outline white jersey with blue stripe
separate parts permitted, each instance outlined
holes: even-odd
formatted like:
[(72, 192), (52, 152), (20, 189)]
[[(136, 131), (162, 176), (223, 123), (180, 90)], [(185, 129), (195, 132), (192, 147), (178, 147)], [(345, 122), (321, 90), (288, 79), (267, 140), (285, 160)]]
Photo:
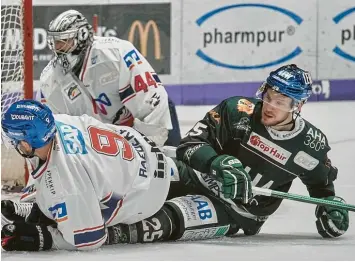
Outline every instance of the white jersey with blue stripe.
[(163, 145), (167, 138), (167, 130), (172, 128), (168, 103), (167, 93), (157, 74), (145, 58), (130, 42), (114, 37), (95, 37), (93, 43), (87, 50), (80, 73), (76, 76), (72, 73), (64, 74), (61, 67), (53, 59), (41, 73), (41, 90), (48, 106), (56, 113), (75, 115), (87, 114), (107, 123), (132, 126), (134, 117), (153, 127), (164, 128), (166, 132), (157, 132), (156, 136), (166, 136), (156, 140)]
[(55, 246), (59, 249), (90, 249), (99, 247), (105, 242), (106, 236), (105, 227), (120, 223), (131, 224), (151, 216), (157, 212), (163, 205), (168, 193), (171, 176), (174, 172), (175, 166), (171, 159), (164, 156), (154, 144), (135, 130), (129, 127), (106, 124), (86, 115), (80, 116), (73, 116), (58, 114), (55, 118), (57, 131), (56, 136), (46, 161), (37, 167), (32, 173), (37, 191), (36, 200), (42, 212), (48, 217), (57, 222), (57, 229), (50, 228)]

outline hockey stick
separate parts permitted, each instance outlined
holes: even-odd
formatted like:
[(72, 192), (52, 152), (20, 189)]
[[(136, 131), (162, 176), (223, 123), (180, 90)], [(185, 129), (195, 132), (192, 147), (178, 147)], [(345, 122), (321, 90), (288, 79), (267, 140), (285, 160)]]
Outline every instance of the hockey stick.
[(293, 200), (295, 201), (308, 203), (318, 205), (328, 206), (332, 207), (336, 207), (350, 211), (351, 211), (355, 212), (355, 205), (346, 204), (340, 202), (327, 200), (319, 198), (316, 198), (289, 193), (282, 192), (268, 189), (265, 188), (253, 187), (253, 193), (256, 195), (261, 195), (268, 196), (285, 199)]

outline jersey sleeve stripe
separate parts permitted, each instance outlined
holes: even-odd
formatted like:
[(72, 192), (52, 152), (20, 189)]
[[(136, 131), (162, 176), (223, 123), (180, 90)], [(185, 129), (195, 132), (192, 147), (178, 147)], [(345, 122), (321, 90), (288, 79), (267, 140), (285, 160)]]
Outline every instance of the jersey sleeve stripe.
[(101, 241), (105, 241), (106, 237), (106, 235), (103, 236), (103, 237), (96, 241), (88, 243), (77, 244), (75, 245), (77, 248), (81, 248), (95, 245), (101, 242)]
[(125, 100), (122, 100), (122, 104), (124, 104), (137, 95), (135, 94), (132, 95)]
[(98, 226), (89, 228), (79, 229), (81, 230), (76, 230), (75, 229), (74, 234), (88, 231), (94, 231), (102, 229), (104, 226), (105, 225), (102, 225)]
[(113, 219), (117, 214), (122, 205), (123, 201), (123, 197), (119, 195), (117, 195), (112, 192), (110, 194), (100, 201), (101, 211), (103, 217), (106, 225), (108, 225)]
[(134, 91), (134, 90), (131, 85), (128, 85), (128, 86), (121, 90), (119, 90), (119, 95), (122, 102), (123, 103), (127, 101), (136, 95)]
[(87, 228), (80, 230), (78, 230), (74, 231), (74, 243), (76, 247), (80, 247), (94, 245), (98, 243), (104, 238), (106, 234), (104, 224), (100, 226), (91, 228)]
[(28, 186), (27, 187), (23, 189), (23, 193), (20, 198), (20, 201), (25, 201), (25, 199), (27, 199), (36, 194), (36, 189), (33, 183), (32, 185)]
[(110, 217), (107, 221), (106, 223), (108, 226), (111, 222), (116, 216), (119, 210), (122, 206), (123, 200), (120, 200), (117, 206)]
[(109, 194), (100, 201), (101, 202), (103, 203), (107, 201), (112, 197), (113, 192), (112, 190)]

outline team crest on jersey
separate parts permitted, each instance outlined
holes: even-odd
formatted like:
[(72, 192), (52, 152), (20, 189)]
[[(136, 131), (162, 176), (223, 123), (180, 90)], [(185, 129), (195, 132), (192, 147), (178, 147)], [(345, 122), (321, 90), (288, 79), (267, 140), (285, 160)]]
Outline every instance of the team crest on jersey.
[(246, 99), (242, 99), (238, 100), (237, 108), (239, 112), (244, 112), (248, 114), (249, 115), (251, 115), (253, 113), (255, 106), (253, 103)]
[(265, 138), (254, 132), (252, 132), (248, 141), (247, 144), (252, 147), (259, 151), (270, 158), (284, 165), (285, 165), (292, 153), (283, 148), (277, 145)]
[(64, 89), (64, 91), (69, 99), (70, 101), (74, 101), (77, 97), (81, 95), (81, 93), (80, 89), (79, 89), (77, 84), (73, 84)]
[(251, 127), (250, 126), (250, 119), (247, 117), (242, 117), (239, 121), (239, 122), (233, 124), (233, 125), (236, 129), (248, 132), (249, 131)]
[(116, 125), (130, 126), (131, 127), (133, 126), (134, 118), (130, 111), (124, 106), (116, 113), (116, 114), (114, 119), (112, 123)]

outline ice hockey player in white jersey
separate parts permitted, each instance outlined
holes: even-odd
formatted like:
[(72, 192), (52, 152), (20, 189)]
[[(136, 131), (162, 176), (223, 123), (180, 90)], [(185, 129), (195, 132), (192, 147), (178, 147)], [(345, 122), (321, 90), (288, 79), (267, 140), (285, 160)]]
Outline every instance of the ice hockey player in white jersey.
[(86, 115), (80, 116), (72, 116), (64, 114), (53, 115), (47, 106), (33, 100), (21, 100), (11, 105), (2, 117), (2, 131), (7, 139), (7, 144), (12, 146), (25, 158), (36, 156), (39, 162), (35, 164), (35, 170), (31, 173), (37, 190), (36, 201), (33, 205), (21, 204), (32, 211), (25, 210), (21, 213), (18, 205), (6, 200), (2, 202), (2, 215), (10, 206), (6, 203), (10, 203), (20, 218), (27, 212), (27, 218), (14, 221), (4, 225), (1, 232), (2, 248), (7, 251), (37, 251), (53, 249), (80, 250), (96, 249), (104, 244), (133, 243), (141, 243), (170, 240), (185, 240), (202, 239), (225, 235), (233, 229), (224, 205), (203, 195), (181, 195), (185, 191), (178, 187), (174, 194), (170, 192), (171, 181), (179, 181), (184, 175), (186, 181), (194, 173), (192, 169), (188, 170), (182, 162), (177, 162), (161, 153), (153, 142), (130, 127), (105, 124), (96, 119)]
[[(55, 56), (49, 63), (43, 71), (40, 78), (41, 82), (41, 90), (48, 105), (54, 113), (77, 115), (87, 114), (105, 123), (120, 125), (132, 126), (155, 142), (158, 146), (162, 146), (168, 138), (168, 130), (172, 130), (173, 137), (170, 145), (178, 146), (180, 135), (175, 109), (169, 106), (167, 93), (157, 74), (146, 59), (130, 42), (114, 37), (94, 37), (92, 27), (81, 13), (75, 10), (69, 10), (60, 14), (50, 23), (48, 33), (48, 43)], [(169, 108), (172, 112), (170, 115)]]
[[(36, 203), (45, 216), (57, 222), (57, 228), (51, 227), (40, 229), (42, 235), (38, 248), (47, 249), (52, 246), (51, 241), (43, 241), (43, 237), (48, 239), (50, 234), (54, 246), (60, 249), (76, 249), (95, 248), (102, 245), (106, 239), (105, 227), (119, 223), (131, 224), (153, 215), (162, 207), (168, 193), (171, 175), (173, 171), (174, 164), (172, 160), (167, 158), (155, 147), (153, 143), (133, 129), (128, 127), (102, 123), (95, 119), (86, 115), (80, 116), (71, 116), (64, 114), (53, 115), (48, 107), (33, 100), (23, 100), (13, 104), (4, 115), (2, 121), (3, 132), (11, 139), (17, 150), (22, 156), (27, 157), (37, 156), (39, 160), (38, 166), (32, 174), (37, 190)], [(4, 247), (4, 238), (1, 243)]]

